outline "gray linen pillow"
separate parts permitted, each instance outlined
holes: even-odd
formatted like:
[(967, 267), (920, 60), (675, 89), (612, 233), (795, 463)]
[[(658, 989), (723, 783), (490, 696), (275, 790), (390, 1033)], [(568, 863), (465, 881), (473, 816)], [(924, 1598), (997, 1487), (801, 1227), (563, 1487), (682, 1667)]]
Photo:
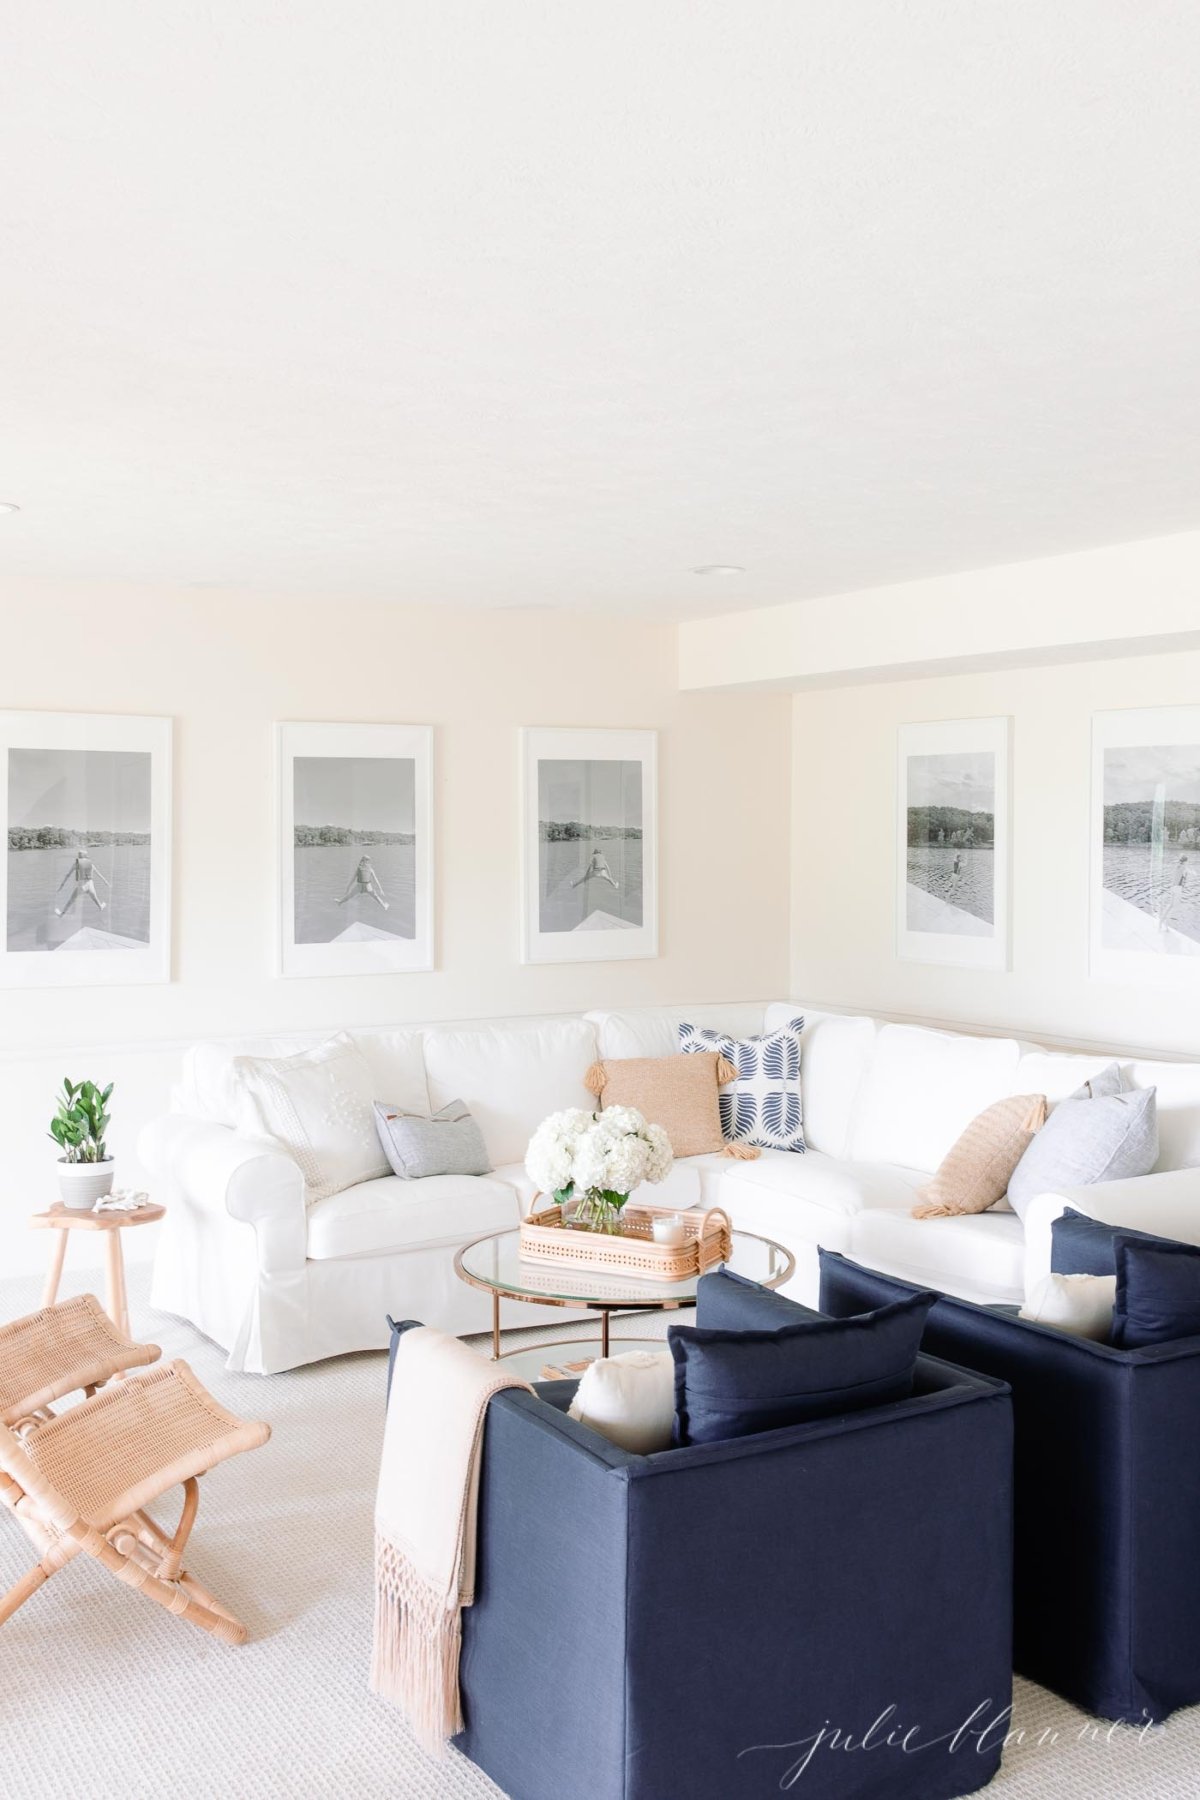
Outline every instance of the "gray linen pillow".
[(482, 1175), (490, 1173), (491, 1166), (479, 1126), (462, 1100), (451, 1102), (429, 1118), (379, 1102), (374, 1103), (375, 1123), (383, 1150), (395, 1174), (406, 1180), (438, 1175)]
[(1111, 1097), (1127, 1091), (1121, 1064), (1115, 1061), (1106, 1066), (1067, 1097), (1070, 1100), (1098, 1099)]
[(1155, 1087), (1090, 1099), (1068, 1098), (1057, 1105), (1022, 1157), (1009, 1181), (1008, 1200), (1022, 1219), (1030, 1202), (1041, 1193), (1148, 1174), (1159, 1158)]

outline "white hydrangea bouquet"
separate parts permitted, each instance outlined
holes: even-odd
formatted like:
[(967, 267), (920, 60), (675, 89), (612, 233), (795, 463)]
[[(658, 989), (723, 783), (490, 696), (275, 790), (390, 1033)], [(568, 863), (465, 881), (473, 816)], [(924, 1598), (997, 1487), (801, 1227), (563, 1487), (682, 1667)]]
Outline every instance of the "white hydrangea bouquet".
[(547, 1117), (537, 1129), (527, 1149), (526, 1170), (541, 1192), (551, 1194), (563, 1210), (564, 1221), (593, 1230), (615, 1233), (620, 1229), (621, 1211), (633, 1190), (642, 1183), (661, 1183), (671, 1171), (674, 1156), (664, 1127), (650, 1123), (634, 1108), (615, 1106), (598, 1113), (573, 1108)]

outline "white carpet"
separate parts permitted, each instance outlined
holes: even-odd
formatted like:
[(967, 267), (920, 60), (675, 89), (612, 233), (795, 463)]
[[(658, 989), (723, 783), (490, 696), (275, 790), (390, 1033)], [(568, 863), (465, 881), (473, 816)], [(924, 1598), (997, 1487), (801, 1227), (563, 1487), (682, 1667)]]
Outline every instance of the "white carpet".
[[(268, 1446), (219, 1469), (205, 1481), (190, 1567), (250, 1626), (251, 1642), (232, 1650), (170, 1617), (80, 1557), (0, 1629), (1, 1794), (9, 1800), (261, 1800), (315, 1796), (354, 1800), (496, 1800), (499, 1790), (461, 1756), (434, 1764), (416, 1748), (400, 1718), (368, 1693), (373, 1488), (382, 1427), (385, 1362), (382, 1355), (355, 1356), (267, 1379), (226, 1374), (221, 1355), (187, 1326), (147, 1311), (144, 1276), (130, 1278), (135, 1330), (171, 1356), (184, 1356), (224, 1402), (245, 1415), (267, 1418), (275, 1433)], [(1092, 1721), (1042, 1689), (1018, 1682), (1014, 1732), (1001, 1775), (987, 1791), (1003, 1800), (1095, 1800), (1194, 1800), (1200, 1792), (1200, 1707), (1145, 1736)], [(12, 1584), (33, 1558), (14, 1521), (0, 1514), (0, 1589)], [(37, 1283), (0, 1283), (0, 1318), (12, 1318), (37, 1306)], [(646, 1321), (629, 1320), (625, 1335), (651, 1335)]]

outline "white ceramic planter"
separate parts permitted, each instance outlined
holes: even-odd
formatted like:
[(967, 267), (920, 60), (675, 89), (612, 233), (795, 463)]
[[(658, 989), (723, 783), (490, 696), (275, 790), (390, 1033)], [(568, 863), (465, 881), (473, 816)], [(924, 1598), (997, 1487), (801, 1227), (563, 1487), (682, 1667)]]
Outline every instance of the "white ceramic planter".
[(91, 1211), (96, 1201), (111, 1191), (114, 1178), (114, 1163), (111, 1157), (100, 1163), (69, 1163), (61, 1158), (58, 1163), (58, 1176), (60, 1195), (64, 1206), (70, 1210)]

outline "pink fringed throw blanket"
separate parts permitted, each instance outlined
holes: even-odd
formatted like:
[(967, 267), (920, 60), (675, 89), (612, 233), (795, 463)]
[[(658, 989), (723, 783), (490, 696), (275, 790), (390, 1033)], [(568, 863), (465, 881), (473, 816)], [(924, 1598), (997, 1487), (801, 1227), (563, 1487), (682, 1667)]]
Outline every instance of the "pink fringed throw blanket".
[(425, 1326), (404, 1332), (398, 1346), (387, 1416), (375, 1515), (376, 1595), (371, 1687), (404, 1711), (424, 1749), (441, 1756), (447, 1739), (463, 1728), (459, 1682), (462, 1608), (474, 1600), (476, 1519), (481, 1443), (487, 1405), (494, 1392), (529, 1385), (452, 1337)]

